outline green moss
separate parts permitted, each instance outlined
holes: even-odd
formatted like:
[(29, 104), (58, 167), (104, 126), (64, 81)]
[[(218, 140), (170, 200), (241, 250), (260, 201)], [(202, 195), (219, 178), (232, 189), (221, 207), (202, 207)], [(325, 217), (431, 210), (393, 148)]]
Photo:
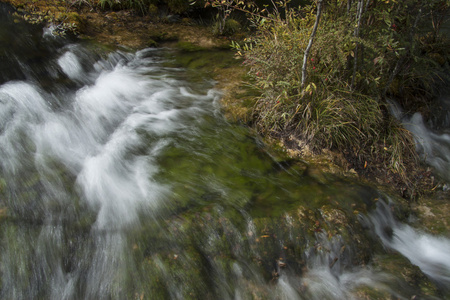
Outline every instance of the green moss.
[(236, 20), (231, 18), (227, 18), (227, 19), (225, 22), (224, 28), (222, 34), (222, 35), (229, 36), (230, 36), (241, 30), (242, 28), (241, 24)]
[(374, 266), (388, 273), (393, 275), (396, 279), (389, 282), (392, 289), (397, 290), (402, 290), (404, 294), (410, 297), (416, 296), (420, 298), (436, 297), (440, 298), (442, 296), (434, 283), (429, 280), (426, 275), (423, 274), (419, 267), (413, 265), (403, 256), (397, 253), (389, 253), (387, 254), (374, 256)]
[(183, 51), (192, 52), (198, 51), (205, 50), (204, 48), (194, 44), (190, 42), (182, 41), (181, 41), (176, 44), (176, 46), (177, 48)]
[(158, 42), (156, 42), (156, 41), (152, 39), (148, 39), (146, 45), (149, 47), (156, 47), (158, 46)]

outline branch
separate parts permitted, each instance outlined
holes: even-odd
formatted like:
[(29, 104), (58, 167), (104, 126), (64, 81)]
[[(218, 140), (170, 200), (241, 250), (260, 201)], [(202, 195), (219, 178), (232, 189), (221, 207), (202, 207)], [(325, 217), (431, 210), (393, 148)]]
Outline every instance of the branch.
[(319, 23), (321, 15), (322, 10), (323, 0), (318, 0), (317, 11), (317, 13), (315, 23), (310, 37), (309, 42), (305, 50), (303, 61), (302, 71), (302, 75), (301, 88), (303, 88), (305, 84), (307, 74), (306, 73), (307, 61), (309, 54), (311, 48), (314, 40)]

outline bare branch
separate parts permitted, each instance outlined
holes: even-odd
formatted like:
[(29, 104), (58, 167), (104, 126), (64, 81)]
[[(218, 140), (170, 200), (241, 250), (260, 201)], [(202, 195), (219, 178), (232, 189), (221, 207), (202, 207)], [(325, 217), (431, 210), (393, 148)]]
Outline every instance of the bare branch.
[(304, 56), (303, 58), (302, 75), (301, 88), (303, 88), (305, 84), (307, 75), (306, 72), (307, 62), (310, 50), (312, 46), (318, 27), (322, 11), (323, 0), (318, 0), (317, 9), (317, 11), (315, 23), (310, 37), (309, 42), (305, 50)]

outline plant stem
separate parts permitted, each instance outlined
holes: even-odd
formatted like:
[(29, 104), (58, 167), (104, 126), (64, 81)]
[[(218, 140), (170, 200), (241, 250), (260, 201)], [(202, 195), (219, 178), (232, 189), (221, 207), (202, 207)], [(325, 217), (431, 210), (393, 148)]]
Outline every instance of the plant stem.
[(306, 78), (307, 74), (306, 73), (307, 61), (311, 47), (312, 47), (313, 41), (316, 34), (321, 15), (322, 9), (323, 0), (318, 0), (316, 18), (313, 30), (310, 37), (309, 42), (305, 50), (304, 57), (303, 56), (302, 76), (301, 87), (303, 90), (304, 84), (305, 86)]

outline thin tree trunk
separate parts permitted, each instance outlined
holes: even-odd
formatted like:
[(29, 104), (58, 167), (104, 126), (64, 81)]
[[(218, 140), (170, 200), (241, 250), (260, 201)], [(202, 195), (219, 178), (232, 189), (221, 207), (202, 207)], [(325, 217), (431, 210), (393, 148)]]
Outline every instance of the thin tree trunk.
[(370, 1), (371, 0), (367, 0), (366, 5), (364, 11), (364, 13), (366, 13), (368, 9)]
[[(364, 45), (360, 45), (361, 59), (361, 63), (359, 68), (362, 69), (364, 68), (364, 55), (365, 49)], [(369, 5), (371, 1), (372, 0), (367, 0), (366, 3), (363, 13), (363, 15), (366, 15), (367, 11), (368, 11)], [(365, 24), (367, 24), (367, 21), (364, 21), (362, 18), (360, 23)]]
[[(357, 25), (354, 32), (354, 35), (357, 39), (359, 36), (360, 29), (361, 23), (361, 18), (364, 5), (364, 0), (360, 0), (358, 1), (357, 12)], [(358, 67), (358, 52), (359, 44), (357, 41), (354, 53), (354, 59), (353, 74), (351, 84), (351, 88), (353, 91), (354, 87), (356, 78), (356, 74)]]
[(302, 75), (301, 88), (303, 89), (304, 86), (306, 81), (307, 73), (306, 75), (307, 62), (309, 54), (311, 48), (316, 34), (320, 19), (322, 11), (323, 0), (318, 0), (317, 9), (317, 11), (315, 23), (310, 37), (309, 42), (305, 50), (304, 56), (303, 58)]

